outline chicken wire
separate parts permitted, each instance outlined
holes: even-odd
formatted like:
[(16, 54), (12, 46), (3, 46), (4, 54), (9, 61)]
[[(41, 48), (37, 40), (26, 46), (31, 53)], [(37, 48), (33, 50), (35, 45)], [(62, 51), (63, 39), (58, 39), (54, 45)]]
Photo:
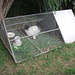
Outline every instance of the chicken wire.
[[(52, 49), (57, 48), (60, 44), (61, 46), (61, 41), (57, 38), (53, 36), (50, 35), (50, 32), (46, 33), (40, 34), (36, 37), (36, 40), (32, 40), (34, 39), (31, 37), (21, 39), (22, 43), (23, 43), (21, 47), (18, 48), (20, 49), (15, 49), (13, 45), (13, 41), (14, 42), (13, 40), (11, 43), (15, 56), (16, 60), (19, 62), (23, 60), (24, 58), (25, 60), (31, 58), (33, 56), (37, 55), (41, 53), (46, 52)], [(17, 32), (15, 32), (14, 30), (15, 34), (20, 36), (21, 35), (23, 35), (17, 31), (15, 31)], [(18, 32), (18, 33), (19, 34), (15, 33)], [(51, 32), (51, 34), (52, 34), (52, 33)]]
[[(61, 45), (63, 40), (61, 35), (60, 30), (53, 15), (54, 14), (50, 12), (48, 13), (35, 14), (33, 15), (21, 16), (9, 18), (6, 18), (4, 21), (5, 27), (6, 25), (6, 29), (5, 33), (7, 31), (6, 35), (8, 32), (12, 32), (15, 33), (16, 36), (20, 36), (21, 42), (22, 40), (22, 45), (20, 47), (16, 48), (15, 48), (13, 44), (16, 39), (15, 40), (14, 38), (10, 39), (8, 37), (9, 45), (11, 45), (11, 47), (10, 49), (8, 45), (8, 47), (12, 53), (12, 56), (14, 56), (14, 59), (16, 63), (18, 63), (24, 60), (30, 59), (32, 57), (38, 56), (38, 55), (46, 53), (55, 48), (56, 48)], [(39, 26), (41, 30), (39, 34), (37, 35), (35, 40), (31, 37), (33, 36), (27, 36), (27, 34), (26, 34), (23, 26), (26, 25), (30, 27), (36, 25), (38, 25)], [(6, 44), (6, 41), (5, 42)]]

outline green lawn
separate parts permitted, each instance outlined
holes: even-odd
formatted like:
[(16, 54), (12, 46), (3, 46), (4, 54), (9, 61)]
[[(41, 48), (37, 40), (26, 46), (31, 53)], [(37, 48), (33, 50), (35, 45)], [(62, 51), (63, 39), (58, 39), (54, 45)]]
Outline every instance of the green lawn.
[(75, 43), (66, 45), (67, 44), (63, 44), (62, 48), (60, 49), (58, 48), (52, 51), (50, 51), (50, 52), (39, 56), (23, 62), (19, 64), (15, 64), (8, 50), (6, 49), (1, 40), (0, 41), (0, 75), (56, 75), (54, 74), (59, 75), (75, 75)]

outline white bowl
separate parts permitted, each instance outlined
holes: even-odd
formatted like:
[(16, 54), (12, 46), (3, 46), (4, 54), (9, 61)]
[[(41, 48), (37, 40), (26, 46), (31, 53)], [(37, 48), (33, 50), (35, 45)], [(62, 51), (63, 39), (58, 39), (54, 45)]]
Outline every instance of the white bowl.
[(8, 38), (13, 38), (15, 35), (16, 34), (12, 32), (8, 32), (8, 34), (7, 32)]

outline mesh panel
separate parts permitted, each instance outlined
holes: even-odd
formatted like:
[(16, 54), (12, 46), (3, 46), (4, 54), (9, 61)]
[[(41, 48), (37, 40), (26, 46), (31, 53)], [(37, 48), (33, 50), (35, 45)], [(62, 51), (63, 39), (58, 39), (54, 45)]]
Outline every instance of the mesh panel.
[[(62, 41), (62, 37), (60, 31), (58, 27), (55, 19), (52, 13), (47, 13), (49, 14), (43, 13), (45, 14), (30, 15), (26, 16), (22, 16), (18, 17), (10, 18), (5, 19), (6, 29), (7, 27), (7, 32), (14, 32), (15, 34), (15, 36), (20, 36), (21, 42), (22, 40), (22, 45), (20, 47), (16, 47), (14, 44), (14, 43), (16, 39), (12, 38), (10, 39), (12, 48), (14, 53), (14, 55), (16, 59), (17, 62), (21, 62), (20, 61), (28, 59), (34, 56), (35, 56), (48, 52), (48, 51), (57, 47), (61, 45), (62, 44), (61, 39)], [(37, 35), (35, 40), (33, 40), (32, 36), (27, 36), (26, 31), (25, 33), (24, 25), (26, 25), (30, 27), (36, 25), (39, 27), (40, 27), (41, 30), (39, 34)]]
[[(29, 15), (16, 17), (8, 18), (5, 19), (5, 24), (8, 25), (12, 24), (23, 23), (35, 20), (43, 19), (45, 16), (49, 16), (45, 13), (43, 14), (39, 14), (35, 15), (37, 14), (33, 15)], [(49, 13), (48, 12), (48, 14), (49, 14)]]
[(17, 61), (20, 61), (24, 59), (28, 59), (31, 58), (31, 57), (36, 55), (42, 52), (44, 52), (50, 50), (59, 46), (60, 44), (61, 46), (61, 41), (60, 41), (54, 37), (49, 34), (51, 33), (47, 33), (43, 34), (39, 34), (36, 38), (36, 40), (32, 40), (34, 39), (31, 37), (26, 38), (22, 39), (21, 38), (22, 44), (22, 46), (20, 47), (17, 48), (19, 49), (15, 49), (13, 43), (15, 42), (11, 42), (12, 47)]
[(3, 40), (5, 45), (7, 45), (11, 52), (11, 47), (10, 47), (8, 38), (6, 34), (5, 26), (4, 25), (2, 21), (1, 24), (1, 37)]
[(11, 42), (12, 47), (17, 61), (20, 61), (24, 59), (29, 59), (27, 58), (33, 57), (31, 56), (39, 53), (39, 52), (35, 46), (26, 38), (25, 39), (21, 39), (22, 43), (22, 46), (20, 47), (18, 47), (18, 49), (14, 47), (13, 43), (15, 42)]

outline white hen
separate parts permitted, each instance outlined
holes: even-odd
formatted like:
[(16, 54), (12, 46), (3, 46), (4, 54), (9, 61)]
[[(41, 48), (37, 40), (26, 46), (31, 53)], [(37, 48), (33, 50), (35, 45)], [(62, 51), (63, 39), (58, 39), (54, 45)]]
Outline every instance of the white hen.
[(37, 26), (32, 26), (30, 27), (26, 30), (25, 31), (28, 36), (33, 36), (33, 39), (36, 39), (36, 37), (39, 33), (40, 32), (40, 28)]

